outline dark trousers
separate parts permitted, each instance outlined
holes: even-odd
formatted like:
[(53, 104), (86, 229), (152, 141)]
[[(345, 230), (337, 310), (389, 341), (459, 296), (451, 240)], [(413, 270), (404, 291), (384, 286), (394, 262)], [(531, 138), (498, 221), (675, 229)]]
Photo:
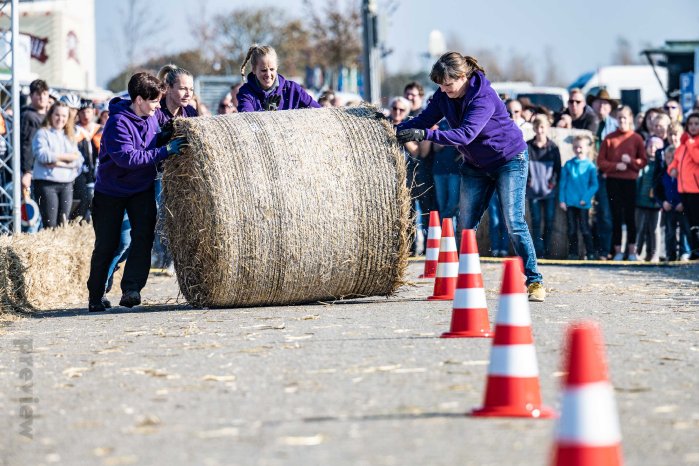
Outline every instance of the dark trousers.
[(93, 194), (93, 184), (88, 182), (88, 173), (82, 173), (75, 179), (73, 193), (73, 198), (79, 201), (78, 205), (73, 210), (69, 219), (73, 220), (79, 217), (89, 222), (91, 219), (90, 205)]
[[(690, 235), (690, 229), (688, 220), (684, 212), (679, 212), (674, 209), (670, 211), (663, 211), (662, 216), (665, 232), (665, 239), (667, 259), (674, 262), (679, 256), (688, 252), (684, 249)], [(678, 240), (678, 228), (679, 230), (679, 243)], [(678, 252), (678, 243), (679, 245), (679, 255)]]
[(690, 226), (689, 242), (693, 258), (699, 257), (699, 193), (679, 193), (684, 207), (684, 211)]
[(587, 255), (590, 256), (594, 254), (592, 238), (589, 222), (589, 210), (568, 206), (566, 211), (567, 223), (567, 230), (569, 245), (569, 254), (574, 255), (579, 255), (578, 236), (578, 229), (582, 235)]
[(37, 200), (44, 228), (54, 228), (64, 223), (69, 216), (72, 204), (73, 196), (73, 182), (66, 183), (42, 180), (34, 180), (34, 187), (36, 191)]
[[(531, 233), (534, 243), (537, 257), (546, 257), (550, 255), (551, 237), (555, 215), (556, 207), (556, 195), (550, 197), (545, 199), (528, 199), (528, 204), (530, 211), (532, 228)], [(542, 218), (543, 220), (543, 229), (542, 226)]]
[(140, 291), (146, 284), (150, 267), (150, 255), (153, 244), (156, 219), (156, 206), (153, 188), (124, 198), (114, 197), (95, 192), (92, 205), (92, 221), (95, 232), (95, 245), (92, 256), (90, 274), (87, 284), (91, 301), (99, 300), (104, 294), (110, 266), (119, 245), (124, 212), (127, 212), (131, 225), (131, 245), (121, 284), (122, 291)]
[(613, 231), (612, 234), (612, 242), (613, 246), (621, 246), (622, 240), (622, 225), (626, 223), (627, 231), (627, 244), (635, 244), (636, 236), (635, 211), (636, 191), (636, 180), (631, 180), (611, 178), (607, 178), (607, 190), (612, 216)]
[(606, 184), (606, 179), (601, 173), (598, 177), (598, 190), (595, 196), (596, 202), (595, 209), (595, 213), (593, 221), (593, 239), (597, 252), (600, 257), (606, 257), (612, 251), (612, 220)]
[(656, 241), (656, 230), (658, 225), (659, 213), (659, 209), (653, 208), (637, 207), (636, 220), (638, 232), (636, 240), (637, 251), (640, 253), (644, 245), (646, 246), (646, 259), (650, 261), (655, 254), (657, 248)]

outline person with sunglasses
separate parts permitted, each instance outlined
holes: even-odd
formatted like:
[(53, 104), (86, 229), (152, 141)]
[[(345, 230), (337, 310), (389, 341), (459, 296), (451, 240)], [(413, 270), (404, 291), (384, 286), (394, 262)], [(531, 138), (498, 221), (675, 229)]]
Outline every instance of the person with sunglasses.
[(682, 108), (678, 100), (674, 99), (670, 99), (664, 104), (664, 109), (667, 113), (670, 118), (671, 122), (682, 122), (683, 119)]
[[(486, 77), (485, 71), (474, 57), (461, 55), (457, 52), (447, 52), (441, 56), (433, 66), (429, 78), (439, 86), (425, 109), (418, 116), (400, 124), (397, 129), (398, 143), (429, 141), (442, 145), (455, 146), (462, 156), (459, 223), (458, 231), (477, 228), (494, 192), (498, 191), (501, 206), (504, 212), (510, 238), (516, 253), (523, 261), (529, 300), (543, 303), (546, 295), (542, 276), (538, 269), (535, 249), (525, 218), (525, 196), (529, 158), (527, 147), (521, 131), (508, 115), (505, 105)], [(450, 130), (430, 129), (443, 118), (447, 118)]]
[(575, 88), (570, 91), (567, 109), (562, 113), (570, 115), (572, 120), (571, 124), (573, 129), (583, 129), (591, 131), (594, 134), (596, 134), (599, 126), (599, 119), (593, 109), (588, 105), (587, 105), (585, 97), (581, 89)]

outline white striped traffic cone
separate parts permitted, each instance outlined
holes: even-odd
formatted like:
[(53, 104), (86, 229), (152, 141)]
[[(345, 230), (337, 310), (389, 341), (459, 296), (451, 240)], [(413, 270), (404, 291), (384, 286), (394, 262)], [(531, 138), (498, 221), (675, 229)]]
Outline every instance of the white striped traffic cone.
[(542, 406), (541, 401), (536, 354), (531, 331), (531, 318), (529, 308), (527, 291), (524, 282), (523, 265), (520, 257), (506, 259), (495, 327), (495, 334), (490, 356), (484, 406), (471, 412), (475, 416), (498, 417), (517, 417), (546, 418), (555, 416), (555, 412), (549, 408)]
[(435, 278), (437, 269), (442, 230), (440, 225), (439, 214), (437, 211), (430, 211), (429, 223), (425, 254), (424, 273), (418, 277), (421, 278)]
[(621, 437), (619, 423), (612, 385), (608, 381), (602, 341), (599, 329), (594, 323), (581, 323), (569, 327), (568, 335), (567, 371), (560, 418), (556, 430), (556, 443), (553, 454), (552, 464), (556, 466), (618, 466), (622, 464)]
[(442, 334), (441, 338), (488, 337), (492, 337), (493, 334), (490, 329), (486, 299), (475, 232), (473, 229), (462, 231), (459, 261), (459, 271), (454, 298), (450, 331)]
[(453, 231), (451, 218), (445, 218), (443, 221), (438, 264), (434, 286), (433, 295), (427, 298), (429, 300), (452, 300), (454, 296), (458, 274), (459, 260)]

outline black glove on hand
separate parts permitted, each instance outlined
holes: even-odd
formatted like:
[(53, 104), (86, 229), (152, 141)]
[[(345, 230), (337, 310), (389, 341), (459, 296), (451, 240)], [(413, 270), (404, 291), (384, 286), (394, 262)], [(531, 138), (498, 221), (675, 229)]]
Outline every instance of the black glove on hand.
[(187, 142), (185, 137), (179, 137), (170, 141), (167, 145), (167, 151), (168, 155), (178, 154), (183, 147), (186, 146), (186, 142)]
[(424, 140), (426, 135), (426, 131), (422, 129), (405, 129), (397, 132), (397, 139), (400, 144), (404, 144), (408, 142), (420, 142)]
[(276, 111), (278, 108), (281, 101), (281, 95), (277, 94), (273, 94), (268, 97), (263, 106), (265, 111)]
[(160, 147), (167, 144), (172, 138), (174, 131), (173, 119), (172, 119), (167, 122), (160, 128), (160, 132), (156, 136), (156, 146)]

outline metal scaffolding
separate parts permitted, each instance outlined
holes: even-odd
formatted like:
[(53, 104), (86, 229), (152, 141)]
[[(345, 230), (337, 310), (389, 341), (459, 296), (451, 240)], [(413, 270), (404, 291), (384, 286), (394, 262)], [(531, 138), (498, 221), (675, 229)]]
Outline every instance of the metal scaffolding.
[(19, 81), (16, 71), (17, 58), (16, 53), (19, 36), (19, 17), (18, 0), (0, 0), (0, 14), (8, 16), (11, 20), (9, 29), (0, 34), (0, 62), (9, 64), (9, 78), (0, 80), (0, 114), (4, 120), (8, 132), (3, 136), (7, 150), (0, 158), (1, 183), (0, 188), (0, 234), (20, 233), (21, 229), (21, 201), (22, 197), (21, 184), (20, 153), (20, 131), (19, 116), (20, 112)]

